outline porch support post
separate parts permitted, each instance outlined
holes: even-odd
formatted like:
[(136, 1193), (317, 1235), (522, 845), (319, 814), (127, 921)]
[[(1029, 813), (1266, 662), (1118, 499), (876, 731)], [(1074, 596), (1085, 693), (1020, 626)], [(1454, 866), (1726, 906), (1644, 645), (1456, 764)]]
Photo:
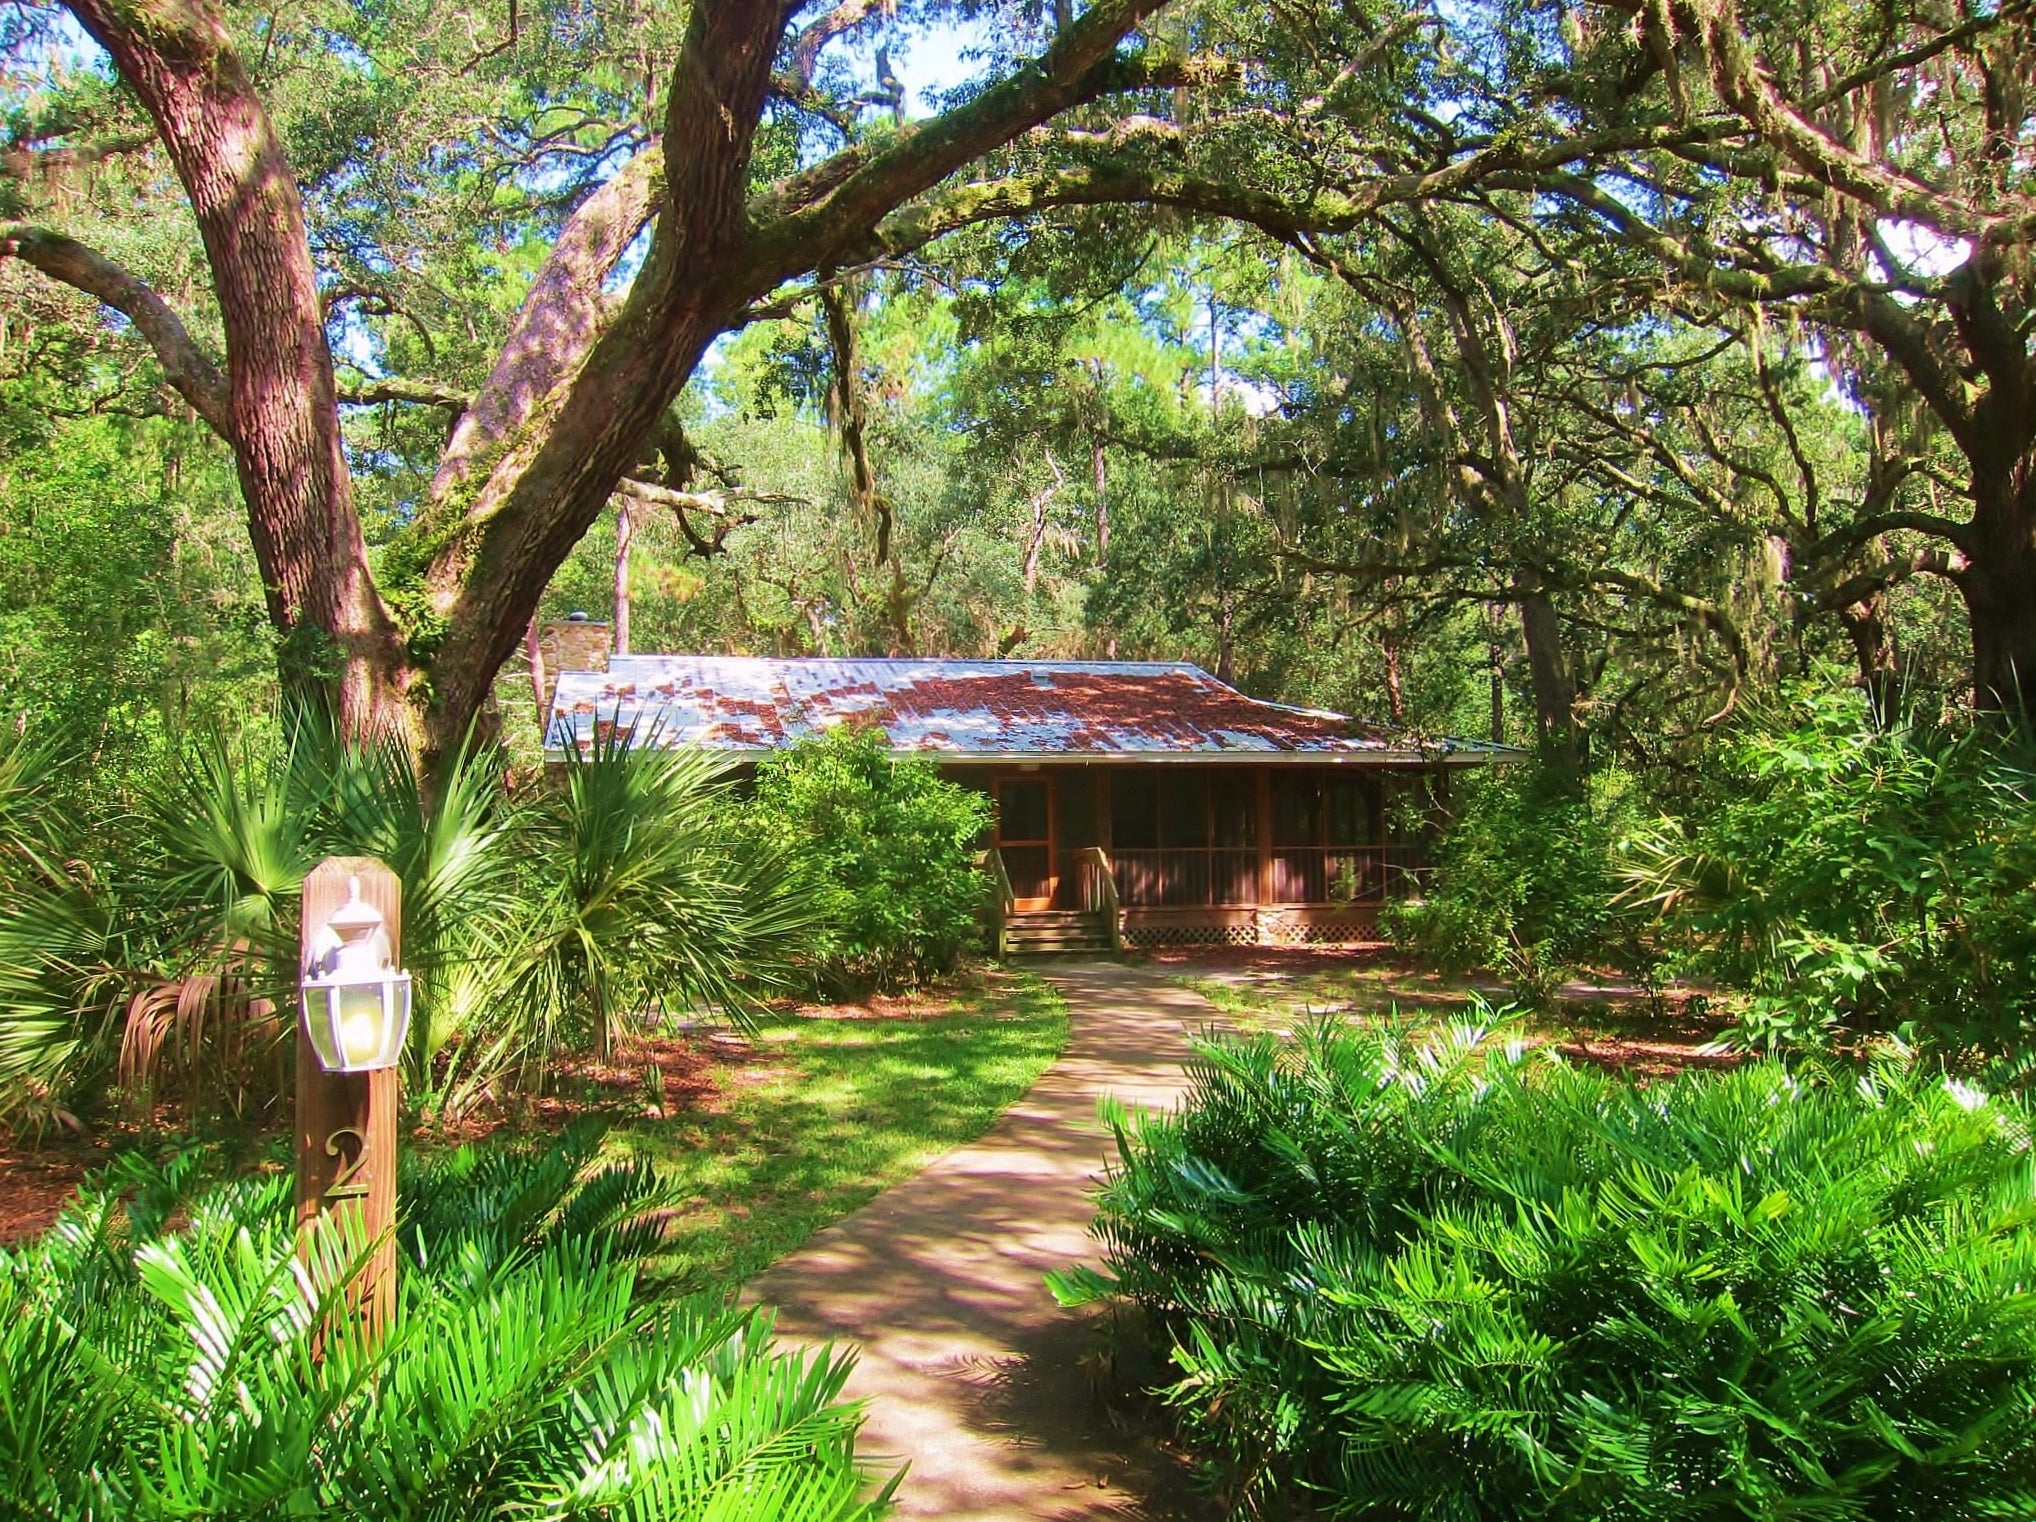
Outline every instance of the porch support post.
[(1258, 945), (1268, 944), (1271, 938), (1267, 907), (1272, 901), (1273, 892), (1271, 775), (1270, 767), (1261, 765), (1255, 769), (1256, 836), (1258, 859), (1256, 905), (1254, 911), (1254, 936)]

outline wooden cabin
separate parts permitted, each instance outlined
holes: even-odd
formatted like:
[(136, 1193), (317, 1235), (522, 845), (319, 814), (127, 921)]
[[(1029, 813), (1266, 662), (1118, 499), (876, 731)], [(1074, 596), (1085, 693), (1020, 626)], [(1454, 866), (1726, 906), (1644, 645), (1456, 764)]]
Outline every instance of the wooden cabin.
[(674, 655), (606, 656), (600, 625), (547, 630), (547, 649), (568, 666), (548, 680), (548, 747), (588, 746), (598, 726), (621, 725), (670, 745), (697, 745), (753, 759), (844, 721), (880, 725), (895, 755), (931, 757), (953, 781), (988, 792), (996, 807), (984, 863), (996, 884), (998, 949), (1351, 942), (1373, 936), (1378, 904), (1415, 880), (1442, 815), (1449, 772), (1509, 753), (1485, 744), (1385, 734), (1340, 714), (1255, 700), (1188, 663), (899, 659), (795, 659)]

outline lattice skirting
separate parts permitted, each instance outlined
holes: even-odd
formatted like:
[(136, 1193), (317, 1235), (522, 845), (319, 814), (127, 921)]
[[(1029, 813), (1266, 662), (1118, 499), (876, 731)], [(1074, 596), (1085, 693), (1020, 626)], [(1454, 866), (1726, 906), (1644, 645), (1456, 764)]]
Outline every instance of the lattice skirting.
[(1373, 933), (1370, 924), (1323, 922), (1311, 923), (1276, 922), (1267, 927), (1267, 944), (1287, 946), (1342, 945), (1371, 939)]
[(1183, 946), (1318, 946), (1351, 944), (1371, 940), (1374, 934), (1371, 919), (1323, 918), (1273, 911), (1259, 915), (1257, 922), (1201, 923), (1177, 921), (1130, 923), (1123, 928), (1123, 940), (1126, 947), (1148, 949)]
[(1126, 947), (1149, 949), (1193, 945), (1222, 946), (1251, 946), (1259, 943), (1256, 929), (1249, 924), (1207, 925), (1180, 924), (1128, 925), (1121, 934)]

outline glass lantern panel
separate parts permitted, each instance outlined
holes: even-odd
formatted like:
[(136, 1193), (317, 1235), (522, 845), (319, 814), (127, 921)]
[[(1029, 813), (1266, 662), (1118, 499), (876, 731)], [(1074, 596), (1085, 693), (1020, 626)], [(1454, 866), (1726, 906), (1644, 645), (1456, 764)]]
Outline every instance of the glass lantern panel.
[(337, 1022), (340, 1047), (347, 1067), (356, 1068), (374, 1063), (380, 1055), (385, 1035), (386, 1019), (383, 984), (376, 982), (371, 984), (343, 986), (337, 990), (339, 1009)]

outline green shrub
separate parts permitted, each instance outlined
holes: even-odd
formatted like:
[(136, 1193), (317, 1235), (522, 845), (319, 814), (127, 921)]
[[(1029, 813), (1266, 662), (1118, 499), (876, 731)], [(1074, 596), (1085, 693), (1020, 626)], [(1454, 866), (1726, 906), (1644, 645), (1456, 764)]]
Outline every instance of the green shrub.
[(838, 1399), (850, 1363), (846, 1355), (774, 1351), (767, 1311), (652, 1297), (635, 1255), (656, 1239), (651, 1212), (668, 1203), (648, 1169), (590, 1169), (592, 1141), (578, 1137), (557, 1150), (456, 1159), (408, 1172), (398, 1316), (380, 1347), (364, 1348), (344, 1307), (343, 1285), (357, 1257), (332, 1240), (300, 1271), (295, 1256), (287, 1176), (186, 1191), (188, 1167), (128, 1164), (99, 1179), (37, 1244), (0, 1256), (0, 1497), (6, 1514), (62, 1519), (252, 1518), (453, 1519), (511, 1515), (605, 1518), (854, 1519), (878, 1515), (852, 1453), (859, 1412)]
[(980, 794), (943, 780), (930, 760), (890, 758), (878, 730), (844, 725), (767, 759), (760, 767), (751, 812), (759, 835), (777, 840), (801, 866), (802, 880), (825, 927), (803, 961), (817, 989), (847, 996), (903, 986), (953, 969), (976, 939), (985, 883), (975, 863), (978, 839), (989, 824), (989, 804)]
[(1548, 778), (1525, 768), (1506, 768), (1469, 780), (1438, 848), (1434, 872), (1422, 896), (1389, 902), (1381, 912), (1381, 926), (1400, 944), (1446, 972), (1495, 971), (1514, 979), (1525, 999), (1542, 1005), (1564, 979), (1585, 965), (1636, 961), (1637, 951), (1612, 905), (1621, 885), (1614, 871), (1614, 848), (1631, 814), (1628, 780), (1616, 773), (1593, 778), (1582, 797), (1555, 789)]
[(2036, 1007), (2036, 810), (2028, 764), (2012, 741), (1974, 728), (1950, 730), (1907, 721), (1877, 727), (1857, 694), (1816, 693), (1754, 719), (1719, 744), (1708, 765), (1715, 803), (1634, 835), (1625, 862), (1630, 898), (1655, 910), (1684, 970), (1752, 992), (1742, 1031), (1754, 1045), (1818, 1045), (1839, 1035), (1888, 1032), (1947, 1053), (2010, 1051), (2022, 1045)]
[(1124, 1163), (1102, 1191), (1097, 1227), (1109, 1271), (1058, 1275), (1063, 1299), (1118, 1296), (1141, 1307), (1170, 1343), (1178, 1377), (1163, 1393), (1239, 1497), (1263, 1504), (1295, 1482), (1322, 1492), (1338, 1515), (1443, 1519), (2024, 1518), (2036, 1507), (2036, 1176), (2026, 1111), (1891, 1062), (1868, 1073), (1799, 1078), (1771, 1060), (1646, 1088), (1497, 1043), (1468, 1027), (1416, 1046), (1387, 1031), (1320, 1027), (1301, 1042), (1203, 1040), (1178, 1114), (1117, 1122)]

